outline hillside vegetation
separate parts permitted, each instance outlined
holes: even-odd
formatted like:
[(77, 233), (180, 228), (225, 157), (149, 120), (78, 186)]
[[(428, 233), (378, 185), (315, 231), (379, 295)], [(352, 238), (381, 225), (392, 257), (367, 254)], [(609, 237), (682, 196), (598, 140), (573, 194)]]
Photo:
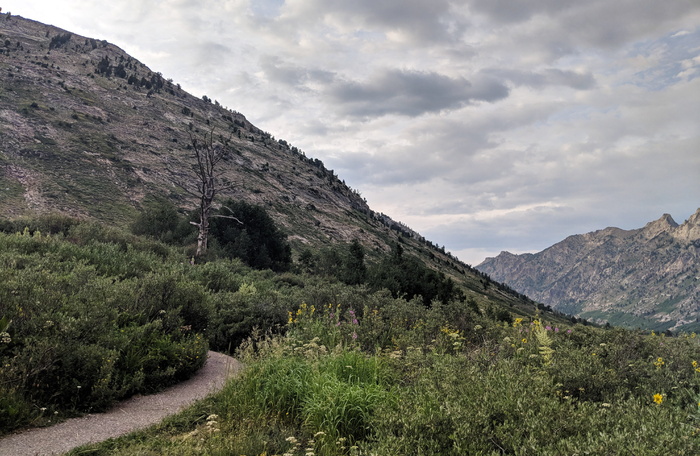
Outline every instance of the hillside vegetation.
[[(289, 245), (262, 208), (239, 203), (246, 229), (237, 235), (220, 227), (207, 262), (195, 264), (182, 245), (195, 234), (185, 220), (170, 219), (170, 230), (158, 231), (161, 237), (170, 238), (171, 244), (91, 222), (55, 215), (34, 219), (0, 220), (0, 365), (0, 433), (29, 424), (46, 424), (77, 413), (103, 410), (118, 400), (134, 394), (154, 391), (188, 377), (203, 365), (208, 347), (222, 351), (233, 351), (257, 329), (284, 333), (288, 312), (305, 303), (317, 306), (336, 304), (363, 309), (363, 300), (379, 294), (388, 300), (408, 298), (427, 308), (434, 304), (466, 303), (475, 310), (480, 309), (474, 299), (467, 300), (453, 281), (400, 251), (398, 244), (395, 252), (376, 264), (366, 264), (360, 243), (330, 245), (317, 254), (308, 251), (303, 262), (293, 263), (286, 253)], [(145, 220), (157, 227), (168, 212), (161, 207), (155, 220), (148, 211), (133, 224), (133, 231), (142, 231)], [(512, 315), (489, 304), (484, 310), (494, 318), (511, 321)], [(268, 235), (266, 242), (280, 246), (276, 255), (260, 241), (262, 234)], [(227, 241), (239, 247), (251, 244), (257, 254), (250, 257), (248, 248), (228, 248)], [(277, 273), (268, 266), (279, 266)]]
[(361, 296), (341, 292), (332, 298), (303, 302), (289, 311), (285, 334), (259, 333), (242, 345), (237, 354), (247, 366), (241, 377), (232, 380), (223, 391), (149, 431), (73, 451), (74, 455), (200, 455), (479, 455), (541, 455), (586, 454), (686, 455), (700, 452), (700, 375), (698, 338), (693, 334), (675, 338), (618, 329), (605, 330), (579, 325), (558, 328), (540, 319), (517, 319), (510, 323), (493, 321), (466, 303), (457, 302), (425, 308), (421, 301), (397, 299), (381, 293)]
[(359, 192), (348, 185), (319, 159), (308, 157), (298, 148), (252, 125), (245, 116), (207, 97), (197, 98), (184, 91), (177, 83), (156, 72), (112, 44), (16, 16), (0, 15), (0, 185), (0, 212), (9, 218), (51, 213), (59, 213), (127, 228), (155, 202), (170, 201), (180, 215), (189, 217), (197, 207), (197, 199), (185, 190), (194, 181), (192, 140), (209, 134), (229, 144), (231, 151), (217, 171), (232, 185), (220, 193), (215, 205), (231, 200), (263, 207), (286, 236), (293, 257), (319, 253), (328, 245), (358, 242), (365, 250), (369, 263), (381, 260), (399, 243), (406, 255), (455, 281), (465, 295), (484, 306), (491, 305), (526, 316), (533, 311), (533, 303), (524, 296), (489, 279), (405, 225), (371, 209)]
[[(121, 397), (154, 390), (192, 374), (201, 364), (207, 349), (234, 350), (247, 367), (242, 376), (231, 381), (223, 391), (151, 430), (75, 451), (75, 454), (243, 454), (248, 455), (447, 454), (696, 454), (700, 449), (700, 342), (694, 333), (677, 336), (556, 323), (543, 314), (524, 319), (458, 295), (426, 304), (420, 294), (409, 300), (384, 288), (373, 290), (369, 282), (352, 286), (324, 272), (303, 272), (308, 265), (294, 261), (287, 271), (256, 270), (235, 259), (221, 257), (193, 265), (180, 248), (120, 230), (58, 216), (2, 223), (0, 300), (1, 422), (4, 433), (18, 426), (50, 424), (77, 413), (102, 409)], [(352, 252), (352, 245), (337, 245), (337, 255)]]

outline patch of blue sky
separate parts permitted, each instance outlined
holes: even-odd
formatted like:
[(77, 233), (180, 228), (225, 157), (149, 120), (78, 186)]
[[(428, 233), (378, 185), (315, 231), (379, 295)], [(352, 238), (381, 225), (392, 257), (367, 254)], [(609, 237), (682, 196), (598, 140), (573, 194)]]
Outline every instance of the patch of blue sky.
[(648, 67), (634, 74), (634, 78), (630, 83), (654, 91), (661, 91), (668, 87), (685, 81), (695, 79), (700, 75), (700, 47), (700, 26), (692, 31), (686, 30), (669, 34), (657, 40), (651, 40), (638, 43), (633, 47), (630, 57), (644, 59), (653, 64)]
[(564, 123), (572, 123), (590, 120), (596, 117), (607, 116), (619, 117), (618, 106), (604, 106), (600, 107), (584, 105), (574, 105), (556, 112), (547, 118), (546, 122), (541, 123), (543, 124)]
[(284, 4), (284, 0), (251, 0), (250, 7), (254, 14), (261, 17), (272, 19), (278, 16), (281, 8)]

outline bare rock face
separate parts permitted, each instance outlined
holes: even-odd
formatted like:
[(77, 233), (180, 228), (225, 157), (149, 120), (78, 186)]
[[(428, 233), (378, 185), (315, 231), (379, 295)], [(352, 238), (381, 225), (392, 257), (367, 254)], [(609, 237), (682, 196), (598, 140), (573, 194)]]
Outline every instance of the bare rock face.
[(674, 237), (680, 240), (691, 241), (700, 239), (700, 208), (696, 213), (691, 216), (686, 222), (673, 232)]
[(520, 292), (563, 312), (590, 319), (634, 327), (695, 330), (700, 314), (700, 208), (680, 226), (667, 214), (637, 230), (622, 230), (618, 228), (609, 228), (581, 235), (574, 235), (536, 254), (514, 255), (505, 251), (494, 258), (488, 258), (475, 268)]

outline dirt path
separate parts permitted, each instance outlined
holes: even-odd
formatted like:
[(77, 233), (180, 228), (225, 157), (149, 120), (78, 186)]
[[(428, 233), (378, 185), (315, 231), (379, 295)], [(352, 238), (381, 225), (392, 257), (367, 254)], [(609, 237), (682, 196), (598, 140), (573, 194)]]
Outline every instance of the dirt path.
[(153, 395), (135, 397), (120, 403), (105, 413), (88, 415), (79, 418), (71, 419), (51, 427), (37, 428), (0, 438), (0, 456), (13, 456), (58, 455), (85, 444), (99, 442), (147, 427), (160, 421), (165, 417), (176, 413), (197, 400), (205, 397), (209, 394), (222, 388), (228, 378), (240, 370), (241, 364), (231, 357), (215, 352), (209, 352), (208, 362), (193, 378)]

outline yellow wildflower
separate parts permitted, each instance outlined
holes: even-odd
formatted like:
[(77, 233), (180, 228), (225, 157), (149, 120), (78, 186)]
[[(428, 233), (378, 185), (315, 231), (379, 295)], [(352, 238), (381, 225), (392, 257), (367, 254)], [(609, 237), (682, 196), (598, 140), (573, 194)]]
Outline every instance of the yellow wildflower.
[(658, 393), (656, 394), (654, 394), (653, 399), (654, 402), (658, 405), (662, 404), (663, 400), (663, 395)]
[(654, 364), (655, 365), (657, 369), (661, 369), (662, 365), (663, 367), (665, 363), (663, 359), (664, 358), (658, 357)]

